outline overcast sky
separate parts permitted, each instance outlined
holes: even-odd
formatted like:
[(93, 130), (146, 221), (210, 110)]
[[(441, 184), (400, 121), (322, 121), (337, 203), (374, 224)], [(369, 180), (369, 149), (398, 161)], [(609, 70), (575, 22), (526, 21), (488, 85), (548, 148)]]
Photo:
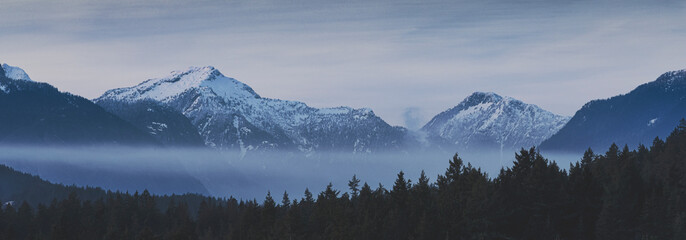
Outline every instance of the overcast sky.
[(21, 67), (36, 81), (47, 82), (59, 88), (89, 98), (94, 98), (111, 88), (131, 86), (150, 78), (166, 76), (171, 71), (194, 66), (213, 65), (225, 74), (246, 83), (263, 97), (303, 101), (313, 107), (333, 107), (338, 106), (369, 107), (392, 125), (421, 126), (434, 115), (455, 105), (473, 91), (491, 91), (538, 105), (557, 114), (571, 115), (587, 101), (628, 92), (639, 84), (652, 81), (663, 72), (686, 68), (686, 1), (494, 1), (374, 0), (322, 1), (313, 0), (237, 1), (150, 1), (0, 0), (0, 61)]

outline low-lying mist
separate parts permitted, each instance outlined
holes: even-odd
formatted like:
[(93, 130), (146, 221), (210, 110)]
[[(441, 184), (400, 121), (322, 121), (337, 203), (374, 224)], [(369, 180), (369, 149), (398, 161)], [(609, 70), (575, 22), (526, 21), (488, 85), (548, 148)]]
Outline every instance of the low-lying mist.
[[(219, 197), (234, 197), (240, 199), (263, 199), (269, 190), (276, 199), (286, 190), (291, 197), (301, 198), (306, 187), (315, 194), (323, 190), (329, 183), (342, 192), (348, 192), (347, 184), (353, 175), (375, 188), (380, 184), (387, 188), (391, 188), (399, 171), (403, 171), (414, 183), (423, 169), (432, 182), (438, 174), (443, 174), (454, 153), (442, 151), (429, 151), (365, 154), (319, 153), (306, 157), (300, 154), (285, 152), (253, 152), (241, 157), (241, 152), (196, 148), (184, 149), (117, 147), (45, 147), (23, 146), (0, 146), (0, 164), (5, 164), (19, 171), (30, 173), (52, 182), (69, 185), (101, 187), (105, 189), (134, 192), (146, 189), (156, 194), (181, 194), (190, 192)], [(462, 159), (481, 169), (491, 177), (496, 177), (501, 168), (511, 166), (515, 156), (514, 152), (471, 151), (458, 154)], [(569, 163), (579, 160), (581, 155), (545, 155), (548, 159), (555, 160), (561, 168), (567, 168)]]

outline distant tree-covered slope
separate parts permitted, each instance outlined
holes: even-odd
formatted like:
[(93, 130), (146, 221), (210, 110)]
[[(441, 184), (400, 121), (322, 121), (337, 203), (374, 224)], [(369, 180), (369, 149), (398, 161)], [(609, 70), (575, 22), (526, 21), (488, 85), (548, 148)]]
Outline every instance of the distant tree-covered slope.
[(161, 143), (167, 146), (205, 146), (204, 142), (195, 126), (191, 124), (190, 120), (180, 113), (170, 107), (164, 106), (153, 100), (143, 100), (134, 102), (116, 101), (102, 100), (97, 102), (98, 105), (135, 126), (141, 131), (147, 133)]
[[(40, 205), (48, 205), (54, 200), (61, 201), (69, 198), (70, 195), (75, 195), (82, 201), (94, 201), (114, 197), (138, 195), (138, 192), (132, 193), (115, 192), (96, 187), (89, 187), (67, 186), (46, 181), (37, 176), (17, 171), (7, 166), (0, 164), (0, 203), (8, 204), (17, 206), (25, 202), (34, 208)], [(157, 205), (162, 206), (161, 210), (166, 210), (166, 207), (172, 200), (187, 203), (191, 209), (197, 210), (202, 200), (207, 200), (211, 198), (196, 194), (185, 194), (183, 195), (172, 195), (156, 196)], [(0, 235), (0, 239), (7, 239), (1, 237)], [(149, 192), (146, 190), (141, 192)]]
[(686, 117), (686, 70), (663, 73), (657, 80), (639, 86), (629, 93), (602, 100), (594, 100), (584, 105), (561, 130), (541, 144), (540, 149), (548, 151), (581, 152), (590, 147), (596, 149), (605, 149), (613, 143), (620, 145), (628, 144), (631, 148), (635, 148), (639, 143), (650, 144), (655, 137), (665, 138), (681, 118)]
[(67, 198), (70, 192), (76, 192), (81, 199), (96, 199), (105, 196), (106, 192), (99, 188), (80, 188), (73, 186), (66, 186), (54, 184), (32, 175), (16, 171), (11, 168), (4, 165), (0, 165), (0, 201), (5, 203), (11, 201), (18, 203), (25, 201), (34, 206), (40, 203), (47, 204), (53, 199), (63, 199)]
[[(59, 91), (54, 87), (48, 84), (31, 81), (21, 69), (4, 65), (0, 70), (0, 143), (7, 144), (115, 144), (138, 145), (159, 145), (154, 139), (125, 121), (106, 111), (101, 107), (82, 97)], [(18, 74), (8, 74), (4, 69), (22, 73), (25, 78), (19, 79), (9, 78)]]

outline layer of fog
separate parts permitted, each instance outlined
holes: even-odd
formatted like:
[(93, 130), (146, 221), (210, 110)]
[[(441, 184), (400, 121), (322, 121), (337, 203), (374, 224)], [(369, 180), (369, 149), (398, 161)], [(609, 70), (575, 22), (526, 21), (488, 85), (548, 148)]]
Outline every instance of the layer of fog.
[[(443, 174), (453, 153), (442, 151), (407, 153), (354, 154), (320, 153), (307, 157), (298, 154), (278, 152), (249, 154), (241, 159), (239, 152), (220, 151), (207, 149), (175, 149), (112, 147), (46, 147), (2, 146), (0, 150), (0, 164), (5, 164), (19, 171), (37, 175), (48, 181), (69, 185), (101, 187), (105, 189), (134, 192), (147, 189), (156, 194), (179, 194), (191, 192), (220, 197), (232, 196), (239, 199), (263, 199), (269, 190), (277, 198), (286, 190), (291, 197), (301, 197), (306, 187), (316, 195), (329, 183), (342, 192), (348, 192), (347, 182), (354, 175), (374, 188), (381, 184), (389, 190), (400, 170), (414, 183), (423, 169), (433, 183), (438, 174)], [(491, 177), (496, 177), (502, 167), (511, 166), (514, 159), (514, 152), (505, 153), (484, 151), (480, 152), (473, 151), (459, 154), (464, 161), (482, 169)], [(563, 168), (567, 168), (570, 162), (579, 161), (579, 155), (543, 155), (556, 162)]]

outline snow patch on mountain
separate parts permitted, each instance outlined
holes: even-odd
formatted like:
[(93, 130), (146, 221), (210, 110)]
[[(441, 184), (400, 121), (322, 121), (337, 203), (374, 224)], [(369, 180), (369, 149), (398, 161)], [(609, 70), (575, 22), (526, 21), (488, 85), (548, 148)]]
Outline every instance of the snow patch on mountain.
[(154, 135), (167, 129), (168, 128), (167, 124), (163, 123), (155, 122), (151, 122), (151, 124), (147, 127), (150, 131), (149, 133)]

